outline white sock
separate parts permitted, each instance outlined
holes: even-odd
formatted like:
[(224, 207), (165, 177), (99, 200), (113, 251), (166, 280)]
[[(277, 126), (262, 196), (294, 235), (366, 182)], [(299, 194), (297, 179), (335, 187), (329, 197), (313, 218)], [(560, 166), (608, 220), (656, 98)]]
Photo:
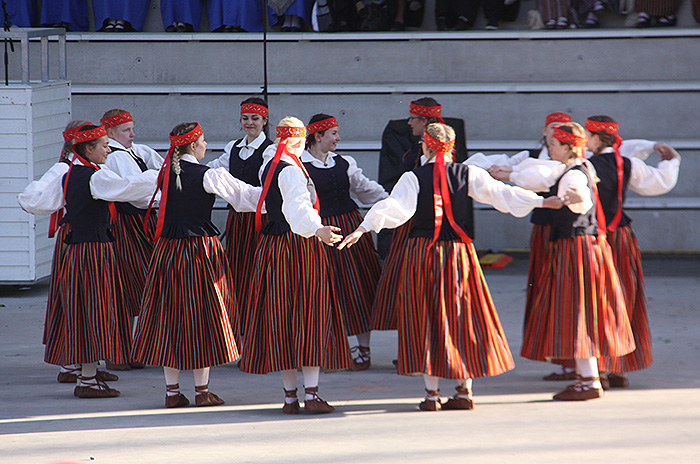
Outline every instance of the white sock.
[[(194, 378), (194, 382), (195, 386), (200, 388), (200, 393), (208, 391), (209, 376), (210, 368), (206, 367), (207, 368), (195, 369), (193, 370)], [(208, 387), (206, 388), (202, 389), (202, 387)]]
[[(178, 384), (179, 380), (180, 370), (168, 367), (163, 367), (164, 371), (165, 381), (166, 385), (171, 385)], [(176, 396), (179, 392), (179, 390), (175, 391), (166, 391), (166, 395), (171, 396)]]
[(359, 345), (363, 347), (368, 348), (370, 347), (370, 340), (371, 332), (367, 332), (360, 334), (356, 335), (357, 340)]
[[(97, 372), (97, 362), (92, 363), (83, 363), (81, 370), (81, 376), (84, 378), (91, 377), (95, 377)], [(81, 379), (81, 385), (95, 385), (97, 381), (93, 380), (88, 382), (83, 382)]]
[[(426, 375), (428, 374), (423, 374), (425, 386), (426, 390), (437, 391), (439, 388), (439, 378), (434, 376)], [(433, 400), (437, 400), (440, 396), (427, 396), (427, 399)]]
[[(466, 379), (462, 379), (458, 381), (458, 386), (465, 388), (471, 391), (472, 387), (472, 381), (471, 377)], [(463, 397), (470, 398), (473, 396), (470, 394), (457, 393), (456, 397)]]
[[(303, 366), (302, 371), (304, 382), (304, 387), (307, 388), (318, 387), (320, 370), (320, 366)], [(314, 398), (314, 394), (306, 394), (304, 399), (310, 400)]]
[[(293, 369), (281, 371), (282, 380), (284, 389), (288, 391), (292, 391), (297, 389), (297, 371)], [(295, 402), (296, 398), (285, 397), (285, 402), (290, 404)]]
[[(584, 359), (580, 358), (576, 358), (576, 366), (578, 374), (583, 378), (591, 378), (589, 377), (598, 378), (599, 376), (597, 361), (596, 357)], [(597, 381), (589, 382), (593, 388), (602, 388), (600, 381), (596, 380)]]
[(64, 365), (60, 367), (60, 372), (67, 373), (74, 373), (81, 370), (81, 365), (79, 364), (72, 364), (70, 365)]

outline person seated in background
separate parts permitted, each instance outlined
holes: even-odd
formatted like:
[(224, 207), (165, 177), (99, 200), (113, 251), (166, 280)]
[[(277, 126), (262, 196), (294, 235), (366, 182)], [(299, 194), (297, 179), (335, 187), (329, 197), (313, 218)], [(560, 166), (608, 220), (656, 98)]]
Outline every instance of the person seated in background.
[(148, 11), (150, 0), (124, 0), (120, 1), (106, 0), (92, 0), (94, 16), (95, 26), (98, 32), (133, 32), (142, 30)]
[(56, 0), (52, 1), (42, 1), (40, 13), (40, 24), (44, 27), (60, 27), (66, 29), (66, 31), (87, 31), (89, 26), (87, 2), (79, 0)]
[(659, 27), (671, 27), (676, 25), (677, 19), (677, 12), (681, 4), (681, 0), (637, 0), (635, 3), (635, 11), (638, 15), (636, 20), (635, 27), (640, 28), (644, 28), (652, 26)]
[(314, 1), (312, 0), (294, 0), (290, 2), (290, 0), (268, 0), (267, 4), (273, 11), (270, 17), (270, 24), (281, 25), (281, 32), (301, 32), (305, 24), (311, 24), (311, 13)]
[(564, 29), (568, 28), (570, 23), (569, 18), (569, 0), (538, 0), (539, 9), (541, 14), (545, 29)]
[(161, 14), (163, 23), (166, 32), (193, 32), (198, 31), (202, 13), (202, 0), (161, 0)]
[(33, 0), (15, 0), (11, 2), (7, 2), (6, 7), (6, 11), (11, 25), (19, 27), (32, 27), (35, 22), (35, 6)]

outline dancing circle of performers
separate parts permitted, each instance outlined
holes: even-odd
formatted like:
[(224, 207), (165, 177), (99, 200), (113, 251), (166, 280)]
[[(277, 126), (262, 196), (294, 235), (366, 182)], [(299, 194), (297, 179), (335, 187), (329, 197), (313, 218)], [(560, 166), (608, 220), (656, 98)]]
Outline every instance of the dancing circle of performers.
[[(319, 112), (306, 124), (296, 117), (285, 117), (270, 131), (267, 101), (254, 96), (241, 102), (240, 123), (245, 136), (226, 144), (223, 155), (203, 165), (207, 147), (204, 130), (197, 122), (177, 124), (169, 134), (170, 147), (165, 158), (147, 146), (135, 143), (135, 122), (128, 111), (116, 108), (103, 113), (99, 125), (82, 120), (72, 121), (63, 133), (64, 146), (56, 164), (17, 197), (27, 213), (51, 216), (49, 234), (56, 237), (44, 328), (45, 362), (59, 366), (58, 382), (74, 384), (74, 396), (81, 398), (116, 398), (118, 376), (97, 367), (104, 360), (108, 370), (127, 370), (151, 365), (164, 367), (166, 408), (187, 407), (191, 402), (179, 386), (180, 370), (193, 371), (195, 406), (219, 406), (225, 401), (209, 390), (210, 367), (238, 361), (241, 371), (252, 374), (280, 373), (284, 414), (309, 413), (330, 413), (335, 408), (319, 395), (320, 371), (370, 369), (370, 331), (398, 330), (397, 374), (423, 376), (426, 395), (419, 410), (474, 409), (473, 379), (514, 370), (513, 357), (474, 247), (472, 199), (521, 218), (531, 213), (532, 231), (521, 357), (555, 364), (556, 369), (545, 381), (574, 381), (552, 397), (558, 401), (584, 401), (603, 397), (605, 388), (628, 387), (627, 372), (646, 368), (653, 362), (640, 250), (623, 206), (629, 189), (641, 195), (661, 195), (673, 189), (679, 176), (680, 154), (667, 144), (644, 140), (621, 140), (619, 124), (607, 115), (593, 115), (580, 125), (564, 112), (546, 115), (539, 148), (508, 155), (475, 154), (462, 164), (454, 161), (455, 131), (442, 120), (440, 103), (427, 96), (410, 103), (408, 125), (419, 140), (403, 157), (403, 173), (390, 192), (365, 176), (352, 157), (335, 153), (342, 129), (334, 116)], [(370, 231), (394, 230), (391, 248), (382, 268)], [(210, 218), (217, 196), (226, 201), (230, 210), (223, 235)], [(457, 391), (443, 403), (438, 379), (454, 379)], [(655, 168), (644, 163), (652, 152), (661, 158)], [(298, 370), (303, 378), (303, 398), (298, 398)], [(372, 206), (362, 218), (359, 204)]]

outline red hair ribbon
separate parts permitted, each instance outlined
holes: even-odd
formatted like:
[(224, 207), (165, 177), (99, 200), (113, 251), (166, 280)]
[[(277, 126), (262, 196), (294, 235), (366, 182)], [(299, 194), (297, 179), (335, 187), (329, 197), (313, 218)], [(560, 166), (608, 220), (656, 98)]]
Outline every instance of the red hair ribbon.
[(416, 102), (411, 102), (409, 112), (414, 115), (426, 117), (434, 117), (438, 119), (440, 123), (446, 124), (445, 123), (441, 115), (442, 107), (441, 105), (435, 106), (425, 106), (414, 103)]
[(101, 124), (106, 128), (110, 128), (118, 126), (125, 123), (133, 121), (132, 115), (128, 112), (124, 112), (118, 114), (111, 117), (101, 119)]
[(159, 173), (157, 180), (156, 188), (150, 201), (144, 220), (144, 232), (148, 235), (148, 230), (149, 218), (158, 189), (162, 191), (159, 207), (155, 234), (153, 238), (153, 242), (157, 241), (160, 237), (163, 229), (165, 212), (166, 208), (172, 162), (172, 157), (175, 147), (181, 146), (196, 141), (203, 135), (203, 131), (199, 123), (195, 123), (195, 127), (190, 131), (184, 134), (177, 136), (170, 135), (170, 145), (169, 149)]
[(308, 135), (318, 132), (324, 131), (335, 127), (339, 127), (339, 126), (335, 117), (331, 117), (323, 120), (317, 121), (308, 125), (306, 129)]
[(262, 105), (253, 103), (241, 103), (241, 115), (248, 113), (252, 113), (257, 114), (265, 118), (269, 117), (268, 116), (268, 108)]
[(586, 136), (579, 136), (564, 130), (559, 126), (556, 126), (553, 133), (554, 138), (558, 140), (563, 143), (567, 144), (573, 147), (577, 147), (581, 148), (585, 147), (586, 143)]
[[(73, 139), (73, 146), (80, 143), (96, 140), (107, 135), (106, 131), (104, 126), (101, 125), (89, 130), (78, 130), (75, 135)], [(81, 129), (86, 126), (82, 126), (78, 129)]]
[[(280, 140), (273, 158), (270, 162), (270, 167), (264, 180), (263, 185), (263, 189), (257, 205), (255, 219), (255, 228), (258, 232), (262, 230), (262, 215), (261, 210), (272, 181), (272, 178), (281, 159), (282, 154), (286, 154), (292, 157), (295, 161), (296, 165), (300, 167), (307, 177), (309, 177), (307, 170), (296, 156), (287, 151), (288, 138), (302, 138), (306, 136), (306, 127), (278, 126), (276, 129), (276, 135)], [(317, 195), (313, 207), (320, 212), (320, 203)]]
[(613, 147), (615, 153), (617, 182), (617, 193), (618, 207), (614, 217), (607, 226), (607, 231), (612, 231), (616, 229), (620, 222), (622, 214), (623, 192), (624, 162), (619, 149), (623, 140), (618, 134), (619, 124), (616, 122), (606, 122), (594, 121), (588, 118), (585, 125), (585, 129), (592, 133), (603, 132), (610, 135), (615, 135), (615, 141)]
[(439, 236), (443, 219), (443, 206), (444, 208), (444, 214), (447, 218), (450, 225), (457, 234), (462, 242), (468, 244), (473, 241), (460, 226), (454, 221), (449, 189), (447, 181), (445, 159), (445, 155), (453, 150), (454, 146), (454, 140), (446, 142), (441, 142), (435, 139), (426, 131), (423, 136), (423, 140), (428, 147), (437, 151), (433, 171), (433, 195), (435, 218), (435, 225), (433, 238), (428, 247), (431, 247), (437, 240)]
[(546, 118), (546, 122), (545, 126), (556, 122), (561, 123), (567, 123), (572, 122), (572, 117), (565, 113), (559, 112), (555, 112), (550, 114)]
[(63, 136), (65, 142), (71, 141), (75, 136), (79, 130), (81, 126), (77, 127), (76, 127), (69, 129), (67, 129), (62, 132), (62, 136)]

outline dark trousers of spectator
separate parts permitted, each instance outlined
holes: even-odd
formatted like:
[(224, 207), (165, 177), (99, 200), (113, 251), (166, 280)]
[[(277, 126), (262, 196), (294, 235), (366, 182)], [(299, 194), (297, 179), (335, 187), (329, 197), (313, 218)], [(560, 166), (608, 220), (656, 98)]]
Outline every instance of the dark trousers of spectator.
[(488, 23), (496, 25), (499, 23), (504, 6), (503, 0), (436, 0), (436, 18), (444, 18), (450, 21), (462, 16), (466, 18), (472, 26), (476, 20), (480, 7), (483, 3), (484, 14)]

